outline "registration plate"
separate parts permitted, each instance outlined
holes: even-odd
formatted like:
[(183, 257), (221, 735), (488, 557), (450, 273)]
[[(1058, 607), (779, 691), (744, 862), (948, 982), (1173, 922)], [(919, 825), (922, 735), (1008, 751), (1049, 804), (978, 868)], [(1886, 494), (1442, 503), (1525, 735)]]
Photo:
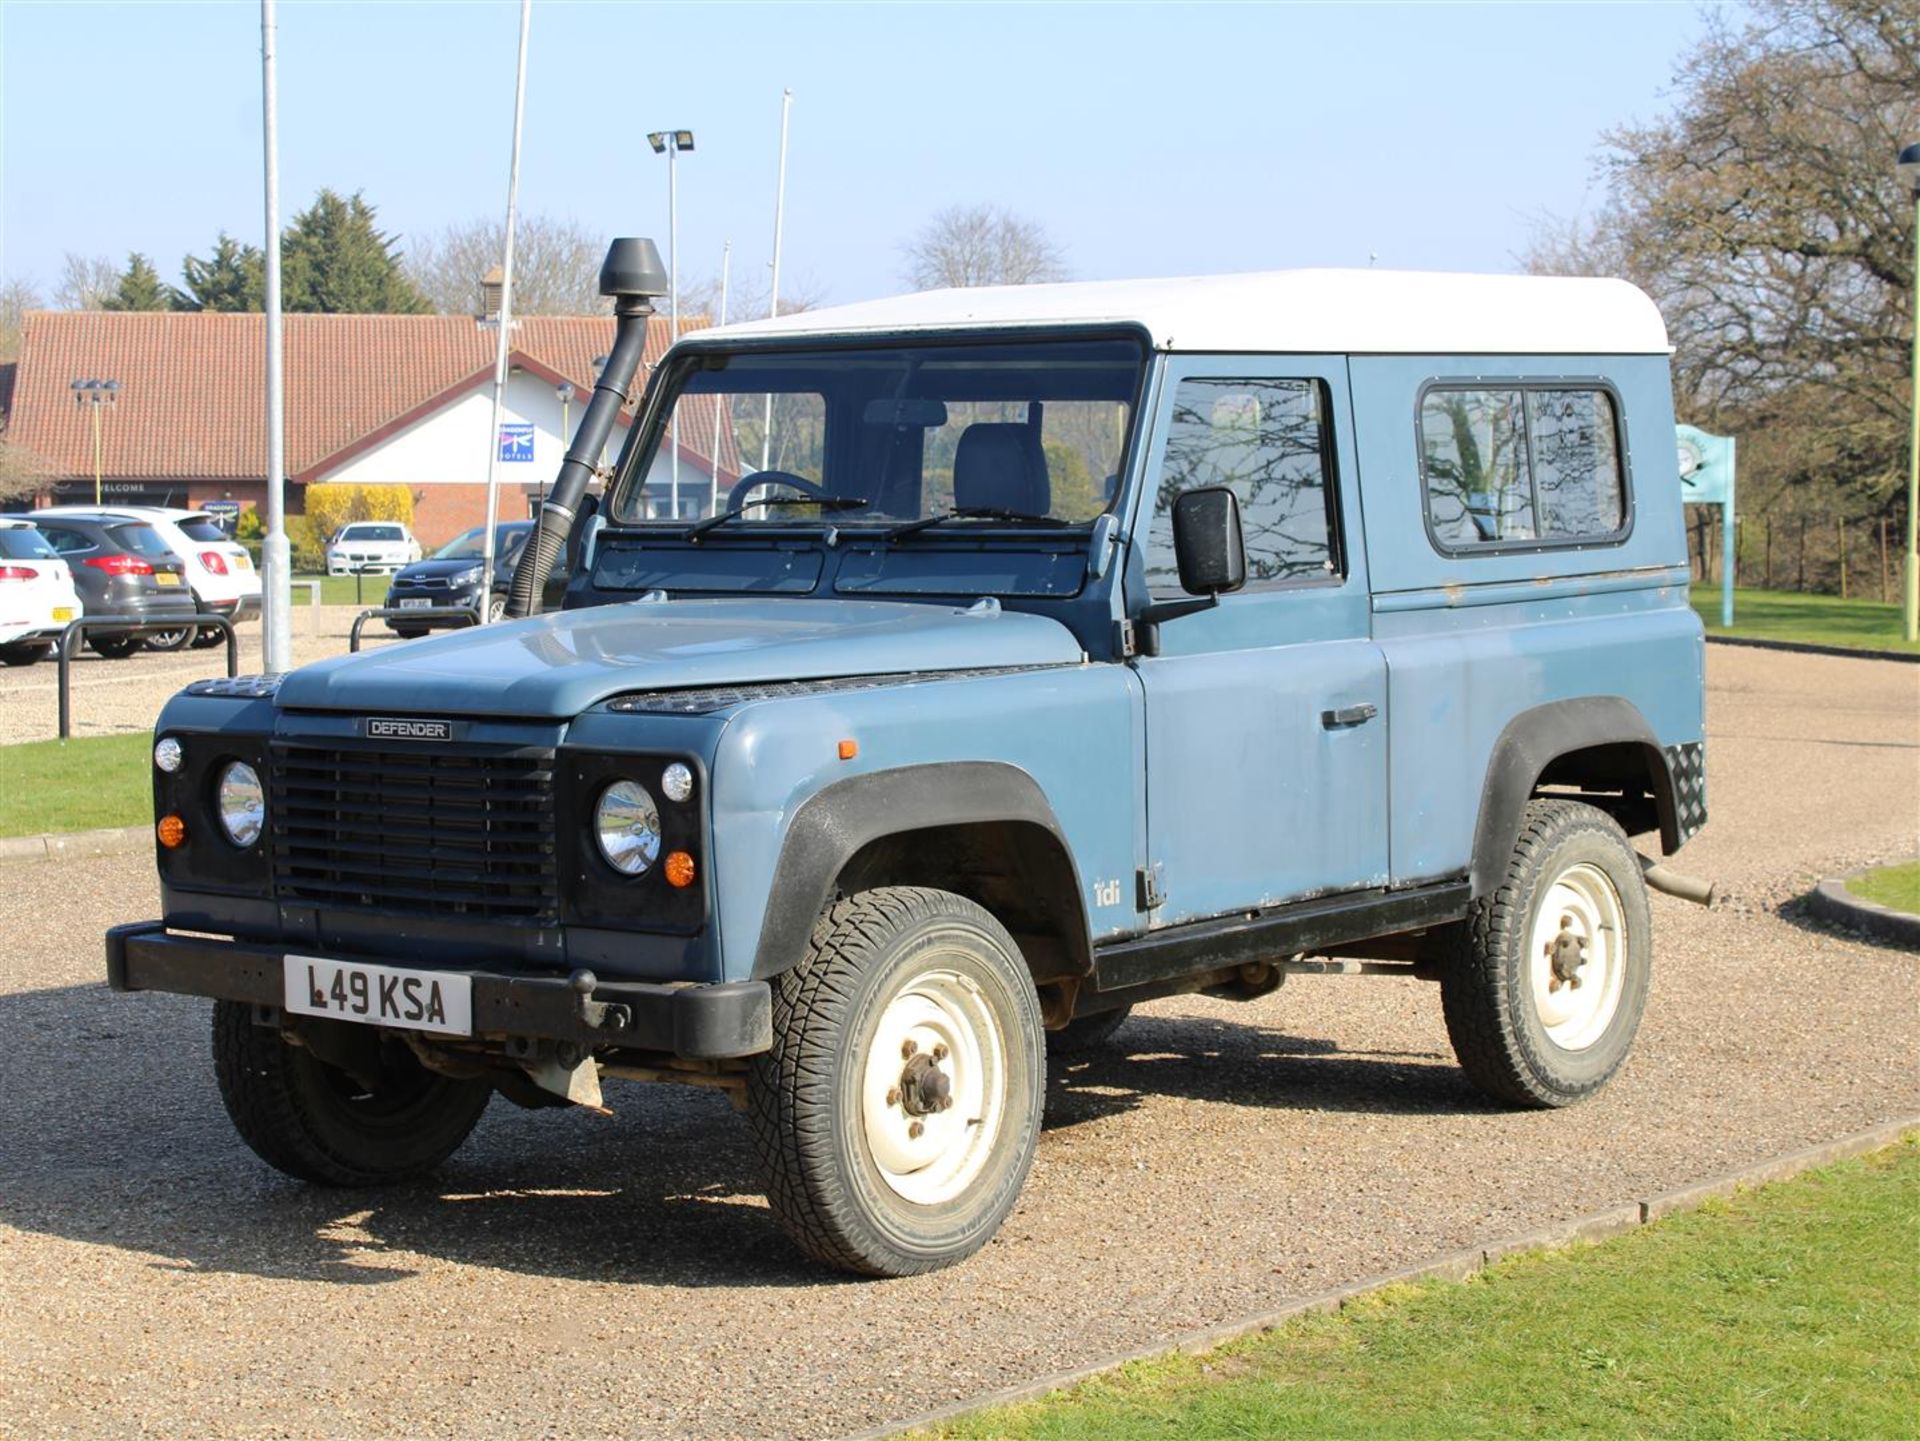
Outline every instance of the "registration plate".
[(156, 584), (160, 586), (171, 586), (176, 587), (181, 584), (181, 577), (177, 574), (166, 572), (158, 572), (155, 576)]
[(71, 621), (75, 614), (74, 607), (55, 607), (52, 612), (52, 619), (61, 622)]
[(433, 604), (432, 598), (402, 598), (397, 603), (397, 609), (413, 609), (430, 608)]
[(472, 1035), (471, 977), (459, 974), (425, 971), (288, 954), (284, 958), (284, 1009), (299, 1014), (452, 1035)]

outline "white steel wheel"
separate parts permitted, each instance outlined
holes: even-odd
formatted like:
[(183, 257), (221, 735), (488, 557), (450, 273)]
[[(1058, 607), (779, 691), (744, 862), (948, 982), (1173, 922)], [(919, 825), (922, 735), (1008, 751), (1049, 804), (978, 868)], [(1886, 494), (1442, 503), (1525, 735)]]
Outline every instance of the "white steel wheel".
[(885, 1183), (905, 1200), (925, 1206), (951, 1201), (976, 1180), (1001, 1129), (1006, 1105), (1006, 1046), (998, 1019), (977, 982), (929, 957), (930, 968), (907, 982), (885, 1005), (870, 1045), (861, 1092), (863, 1130), (873, 1161)]
[(1466, 920), (1450, 928), (1441, 975), (1443, 1008), (1456, 1055), (1471, 1082), (1496, 1099), (1523, 1106), (1558, 1107), (1582, 1100), (1603, 1088), (1627, 1058), (1646, 1003), (1651, 978), (1651, 916), (1639, 862), (1621, 827), (1607, 814), (1583, 803), (1558, 798), (1529, 801), (1505, 871), (1494, 888), (1474, 901)]
[(772, 1049), (754, 1060), (749, 1076), (749, 1111), (775, 1217), (804, 1252), (827, 1264), (865, 1275), (902, 1276), (924, 1273), (963, 1260), (991, 1239), (1016, 1201), (1036, 1150), (1044, 1095), (1045, 1053), (1038, 997), (1018, 947), (992, 914), (958, 895), (920, 887), (879, 887), (833, 903), (823, 914), (797, 964), (774, 981)]
[(1529, 969), (1533, 1003), (1548, 1038), (1566, 1052), (1586, 1050), (1603, 1035), (1618, 1009), (1625, 982), (1623, 906), (1618, 891), (1604, 871), (1591, 863), (1574, 863), (1556, 876), (1537, 906), (1529, 949)]

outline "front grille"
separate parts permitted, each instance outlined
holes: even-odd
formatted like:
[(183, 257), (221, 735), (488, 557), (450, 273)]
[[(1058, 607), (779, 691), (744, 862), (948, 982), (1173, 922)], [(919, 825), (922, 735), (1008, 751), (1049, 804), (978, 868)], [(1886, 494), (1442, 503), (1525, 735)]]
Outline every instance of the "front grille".
[(510, 756), (420, 750), (396, 751), (276, 744), (272, 751), (269, 819), (276, 890), (280, 899), (435, 916), (546, 924), (558, 919), (552, 751), (518, 752)]

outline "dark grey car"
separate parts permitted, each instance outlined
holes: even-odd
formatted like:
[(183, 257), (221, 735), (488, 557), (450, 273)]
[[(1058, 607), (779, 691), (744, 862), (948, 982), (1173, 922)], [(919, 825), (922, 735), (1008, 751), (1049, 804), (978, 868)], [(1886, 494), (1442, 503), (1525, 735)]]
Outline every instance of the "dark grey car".
[(196, 604), (181, 561), (150, 524), (107, 515), (94, 516), (63, 513), (33, 517), (52, 549), (67, 560), (87, 617), (123, 616), (145, 620), (179, 619), (184, 623), (179, 631), (135, 632), (105, 628), (87, 632), (87, 644), (99, 654), (112, 660), (126, 657), (146, 643), (157, 649), (175, 649), (192, 637)]

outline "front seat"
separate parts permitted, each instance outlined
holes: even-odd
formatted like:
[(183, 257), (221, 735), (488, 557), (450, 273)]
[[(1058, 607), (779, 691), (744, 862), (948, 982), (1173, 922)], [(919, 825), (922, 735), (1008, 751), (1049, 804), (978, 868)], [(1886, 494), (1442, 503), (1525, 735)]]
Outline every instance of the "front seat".
[(956, 509), (994, 509), (1034, 516), (1047, 516), (1051, 507), (1050, 479), (1037, 428), (1024, 423), (980, 423), (971, 424), (963, 431), (956, 451), (954, 475), (954, 504)]

